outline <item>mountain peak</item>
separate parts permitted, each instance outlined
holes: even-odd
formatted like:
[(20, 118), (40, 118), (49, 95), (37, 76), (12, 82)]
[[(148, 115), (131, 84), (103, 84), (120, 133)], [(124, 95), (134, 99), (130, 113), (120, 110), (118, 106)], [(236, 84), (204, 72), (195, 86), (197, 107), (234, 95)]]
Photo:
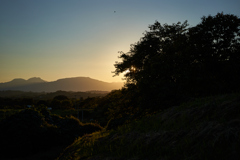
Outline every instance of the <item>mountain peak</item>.
[(26, 81), (22, 78), (16, 78), (11, 81)]
[(31, 77), (33, 78), (29, 78), (27, 81), (31, 83), (36, 83), (47, 82), (43, 80), (39, 77)]
[[(10, 84), (19, 85), (27, 83), (26, 82), (26, 80), (21, 78), (16, 78), (11, 81), (9, 82), (6, 82), (6, 84)], [(3, 82), (2, 84), (4, 84)]]

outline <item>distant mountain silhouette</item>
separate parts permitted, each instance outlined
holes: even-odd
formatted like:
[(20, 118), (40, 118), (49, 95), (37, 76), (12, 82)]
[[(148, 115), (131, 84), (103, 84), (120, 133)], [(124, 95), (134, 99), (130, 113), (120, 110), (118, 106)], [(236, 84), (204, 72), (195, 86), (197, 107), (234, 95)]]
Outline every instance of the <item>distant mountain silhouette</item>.
[(4, 88), (9, 88), (22, 86), (27, 85), (39, 83), (42, 83), (47, 82), (38, 77), (34, 77), (32, 78), (31, 78), (27, 80), (26, 80), (19, 78), (13, 79), (12, 81), (4, 83), (0, 83), (0, 90), (4, 89), (5, 90)]
[(40, 78), (35, 77), (27, 80), (21, 79), (15, 79), (9, 82), (4, 83), (0, 83), (0, 90), (17, 90), (22, 91), (43, 92), (55, 92), (59, 90), (66, 91), (89, 91), (93, 90), (104, 91), (110, 91), (116, 89), (120, 89), (123, 85), (124, 84), (120, 82), (116, 82), (110, 83), (101, 81), (89, 78), (90, 77), (80, 77), (70, 78), (60, 79), (52, 82), (48, 82), (43, 80)]

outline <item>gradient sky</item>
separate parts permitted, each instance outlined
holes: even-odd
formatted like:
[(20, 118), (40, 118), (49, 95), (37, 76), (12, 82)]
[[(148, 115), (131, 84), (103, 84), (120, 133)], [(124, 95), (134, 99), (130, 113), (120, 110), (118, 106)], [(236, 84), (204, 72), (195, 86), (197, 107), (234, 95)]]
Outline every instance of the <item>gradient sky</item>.
[(16, 78), (21, 78), (28, 79), (32, 77), (40, 77), (47, 81), (53, 81), (62, 78), (83, 76), (89, 77), (107, 82), (116, 82), (121, 81), (122, 76), (112, 78), (113, 74), (115, 61), (120, 61), (118, 51), (128, 52), (130, 48), (130, 44), (137, 42), (143, 36), (142, 33), (152, 24), (157, 20), (162, 24), (166, 23), (170, 24), (180, 22), (187, 20), (190, 26), (194, 26), (200, 22), (202, 16), (215, 15), (219, 12), (240, 16), (240, 0), (131, 0), (0, 0), (0, 82), (6, 82)]

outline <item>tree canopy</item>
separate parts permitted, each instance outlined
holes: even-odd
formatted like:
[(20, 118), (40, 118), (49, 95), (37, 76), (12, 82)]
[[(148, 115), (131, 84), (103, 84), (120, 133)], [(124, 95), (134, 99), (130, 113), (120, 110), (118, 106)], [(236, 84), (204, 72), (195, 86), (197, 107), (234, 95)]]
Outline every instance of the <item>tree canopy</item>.
[(162, 97), (161, 101), (167, 98), (170, 98), (182, 95), (191, 96), (198, 96), (228, 92), (239, 91), (240, 88), (238, 84), (240, 77), (240, 20), (237, 16), (228, 14), (218, 13), (217, 15), (213, 16), (202, 17), (201, 22), (197, 25), (191, 28), (186, 20), (184, 23), (179, 22), (171, 25), (166, 24), (162, 24), (157, 21), (152, 25), (148, 26), (150, 30), (145, 32), (143, 37), (137, 42), (131, 45), (130, 51), (126, 53), (121, 52), (119, 58), (123, 61), (114, 63), (115, 68), (114, 72), (115, 76), (125, 72), (126, 87), (134, 86), (142, 97), (149, 101)]

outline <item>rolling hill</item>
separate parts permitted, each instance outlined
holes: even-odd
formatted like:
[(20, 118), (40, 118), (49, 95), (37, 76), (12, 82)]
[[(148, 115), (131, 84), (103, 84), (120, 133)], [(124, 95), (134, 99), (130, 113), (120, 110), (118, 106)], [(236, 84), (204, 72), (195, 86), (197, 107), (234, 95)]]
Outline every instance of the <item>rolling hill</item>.
[(73, 91), (77, 92), (78, 91), (82, 91), (82, 92), (95, 90), (96, 91), (110, 91), (116, 89), (120, 89), (123, 85), (124, 84), (120, 82), (116, 82), (110, 83), (101, 81), (87, 77), (79, 77), (69, 78), (59, 79), (55, 81), (49, 82), (45, 81), (40, 78), (35, 77), (27, 80), (21, 79), (13, 79), (12, 81), (4, 83), (0, 83), (0, 90), (16, 90), (21, 91), (42, 92), (55, 92), (59, 90), (66, 91)]

